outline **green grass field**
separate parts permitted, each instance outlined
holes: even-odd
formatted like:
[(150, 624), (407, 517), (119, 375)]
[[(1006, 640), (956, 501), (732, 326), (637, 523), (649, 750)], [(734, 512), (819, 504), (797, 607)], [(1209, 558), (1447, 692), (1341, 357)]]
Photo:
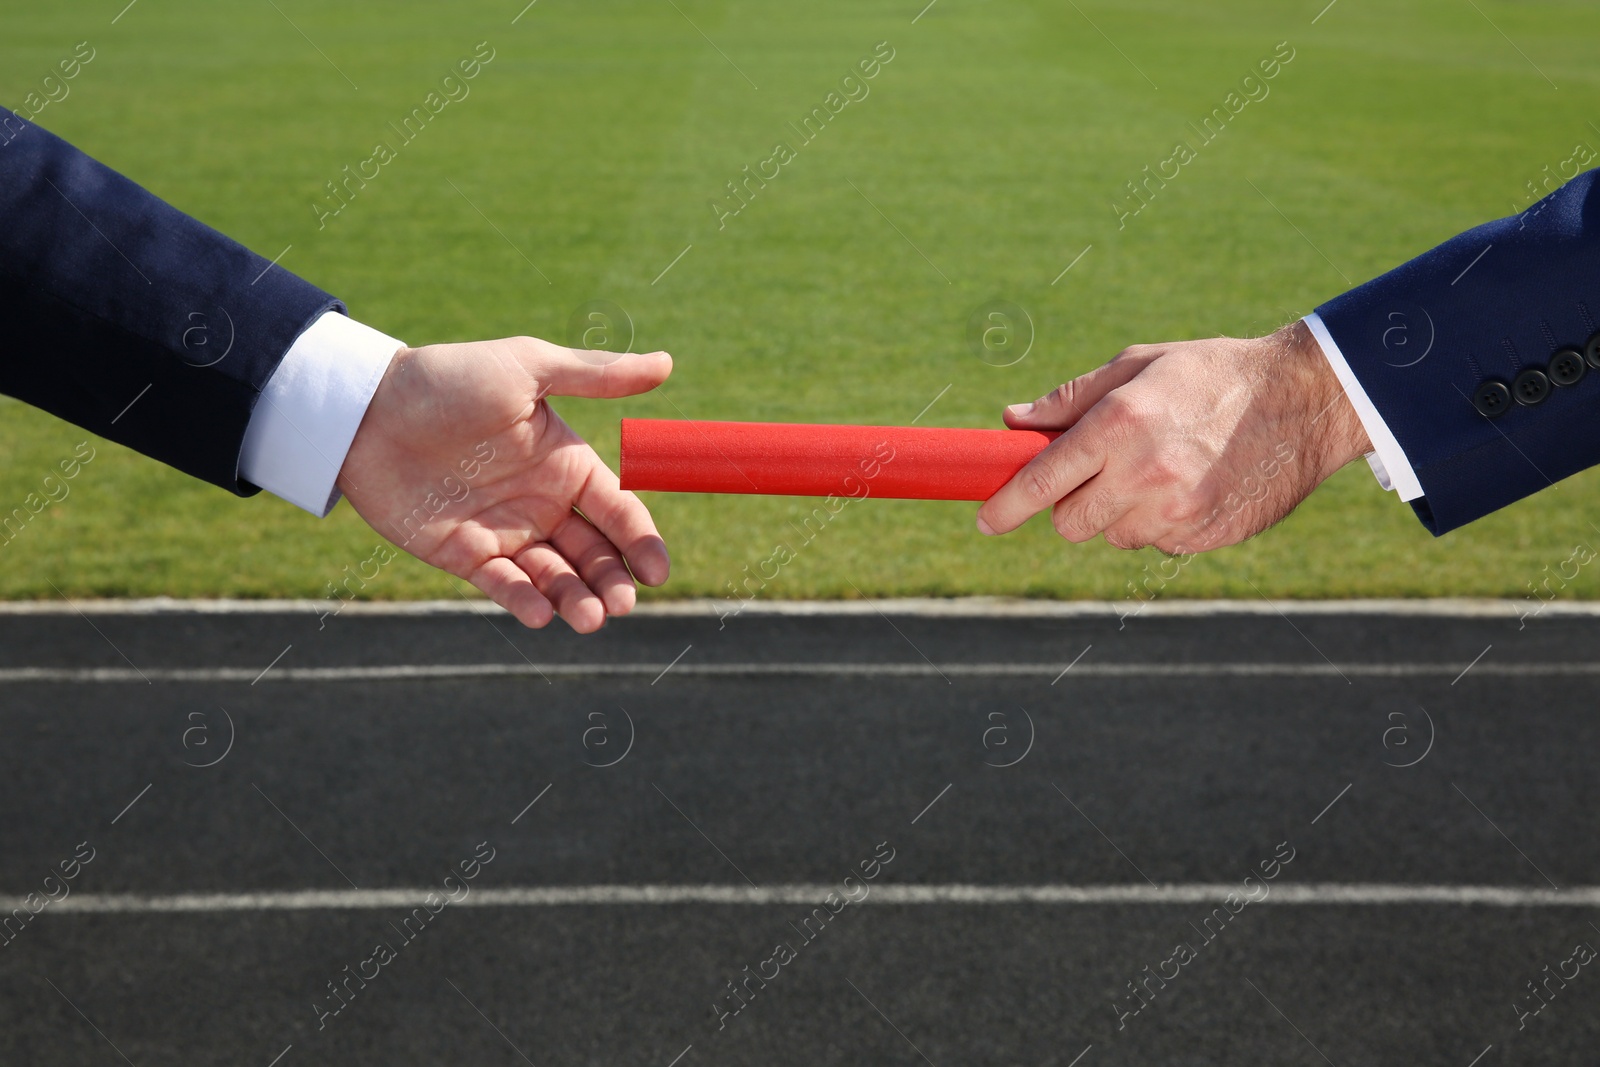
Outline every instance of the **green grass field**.
[[(0, 99), (15, 106), (83, 39), (96, 56), (37, 120), (215, 227), (299, 273), (344, 298), (356, 316), (413, 343), (523, 333), (567, 340), (569, 316), (588, 300), (611, 300), (632, 316), (636, 350), (670, 349), (678, 367), (663, 393), (618, 403), (564, 402), (557, 407), (613, 461), (619, 416), (906, 423), (947, 387), (922, 424), (993, 426), (1004, 404), (1030, 398), (1135, 342), (1265, 332), (1463, 229), (1526, 203), (1525, 184), (1600, 137), (1593, 42), (1600, 38), (1600, 9), (1591, 3), (1413, 0), (1327, 2), (998, 3), (940, 0), (913, 22), (925, 0), (783, 4), (538, 1), (512, 23), (524, 1), (377, 5), (144, 0), (114, 19), (127, 0), (49, 6), (6, 2)], [(104, 442), (71, 491), (1, 549), (0, 596), (320, 596), (344, 566), (367, 558), (378, 540), (346, 506), (322, 522), (266, 495), (242, 501)], [(1600, 473), (1593, 472), (1437, 541), (1359, 465), (1344, 471), (1273, 532), (1191, 563), (1164, 596), (1517, 596), (1581, 544), (1600, 545)], [(869, 500), (849, 507), (764, 590), (768, 597), (986, 594), (1118, 598), (1159, 555), (1064, 544), (1042, 518), (997, 543), (975, 533), (972, 505)], [(785, 540), (809, 500), (657, 496), (650, 501), (675, 557), (665, 596), (715, 595)], [(355, 165), (482, 40), (495, 50), (465, 99), (450, 104), (323, 230), (311, 206), (346, 164)], [(1111, 202), (1285, 40), (1295, 58), (1149, 206), (1120, 229)], [(0, 400), (0, 511), (19, 503), (85, 435), (12, 400)], [(978, 358), (966, 330), (973, 309), (998, 298), (1027, 308), (1038, 333), (1026, 359), (1002, 368)], [(809, 145), (789, 129), (884, 40), (895, 56)], [(783, 140), (797, 156), (722, 229), (709, 202)], [(450, 597), (446, 578), (408, 560), (368, 587), (376, 598)], [(1567, 595), (1594, 596), (1600, 586), (1585, 573)]]

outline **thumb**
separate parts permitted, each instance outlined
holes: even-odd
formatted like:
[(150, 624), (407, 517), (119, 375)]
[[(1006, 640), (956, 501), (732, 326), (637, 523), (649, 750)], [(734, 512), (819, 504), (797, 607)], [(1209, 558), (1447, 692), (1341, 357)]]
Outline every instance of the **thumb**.
[(572, 349), (547, 342), (529, 339), (533, 343), (519, 347), (516, 353), (517, 360), (538, 382), (543, 393), (549, 395), (595, 398), (616, 398), (647, 392), (664, 382), (672, 371), (672, 359), (666, 352), (640, 353), (617, 353), (593, 350)]
[(1074, 425), (1106, 394), (1132, 380), (1154, 357), (1155, 353), (1134, 355), (1124, 353), (1105, 364), (1058, 387), (1032, 403), (1011, 405), (1005, 409), (1004, 421), (1011, 429), (1065, 430)]

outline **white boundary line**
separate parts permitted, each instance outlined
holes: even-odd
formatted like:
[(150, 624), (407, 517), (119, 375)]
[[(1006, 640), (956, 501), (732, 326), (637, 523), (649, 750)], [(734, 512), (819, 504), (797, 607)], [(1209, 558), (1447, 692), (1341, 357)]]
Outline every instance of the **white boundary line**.
[[(915, 598), (862, 601), (748, 601), (743, 604), (721, 599), (664, 600), (641, 603), (632, 614), (643, 617), (781, 616), (847, 616), (883, 614), (910, 616), (962, 618), (1118, 618), (1189, 617), (1219, 615), (1335, 615), (1474, 618), (1517, 618), (1536, 610), (1538, 617), (1600, 617), (1600, 601), (1547, 602), (1541, 607), (1526, 600), (1473, 599), (1469, 598), (1275, 601), (1275, 605), (1258, 600), (1160, 600), (1141, 603), (1134, 601), (1057, 601), (983, 597)], [(330, 611), (327, 600), (162, 599), (75, 600), (76, 608), (89, 615), (201, 614), (206, 615), (295, 614), (321, 615)], [(388, 617), (474, 615), (499, 615), (505, 612), (487, 600), (453, 600), (447, 601), (347, 602), (338, 614)], [(69, 615), (74, 609), (58, 601), (0, 601), (0, 616)]]
[[(262, 678), (256, 668), (0, 668), (0, 684), (120, 684), (128, 682), (194, 684), (248, 682), (259, 679), (263, 684), (446, 680), (539, 677), (648, 677), (661, 673), (657, 664), (618, 663), (518, 664), (514, 663), (358, 666), (280, 669)], [(1459, 673), (1459, 663), (1220, 663), (1137, 663), (1080, 665), (1072, 677), (1149, 678), (1450, 677)], [(1060, 674), (1054, 663), (947, 663), (942, 666), (920, 663), (786, 663), (735, 662), (681, 666), (673, 672), (678, 677), (956, 677), (1048, 678)], [(1476, 668), (1475, 675), (1505, 677), (1600, 676), (1600, 662), (1488, 663)]]
[[(1221, 905), (1230, 894), (1241, 894), (1239, 883), (1193, 883), (1189, 884), (1045, 885), (981, 885), (955, 884), (866, 886), (870, 895), (862, 902), (901, 906), (928, 905), (994, 906), (999, 905)], [(348, 910), (422, 907), (431, 893), (436, 907), (444, 899), (434, 890), (403, 888), (383, 889), (171, 894), (76, 894), (44, 907), (42, 914), (216, 913), (266, 911)], [(821, 905), (829, 893), (840, 894), (839, 886), (827, 884), (787, 884), (758, 887), (739, 885), (601, 885), (487, 888), (473, 890), (452, 907), (519, 907), (675, 905)], [(1265, 884), (1269, 894), (1254, 903), (1299, 906), (1414, 906), (1555, 907), (1593, 908), (1600, 905), (1600, 886), (1578, 886), (1555, 890), (1528, 886), (1387, 884), (1381, 883)], [(21, 898), (0, 898), (0, 916), (25, 907)]]

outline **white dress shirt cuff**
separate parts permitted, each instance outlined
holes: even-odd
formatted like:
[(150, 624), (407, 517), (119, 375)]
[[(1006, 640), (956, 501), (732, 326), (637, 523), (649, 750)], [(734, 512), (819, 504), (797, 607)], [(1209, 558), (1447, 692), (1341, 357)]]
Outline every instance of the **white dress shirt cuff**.
[(335, 482), (365, 412), (389, 364), (404, 343), (331, 310), (320, 316), (294, 343), (264, 387), (246, 429), (239, 462), (240, 478), (320, 517), (328, 514), (340, 498)]
[(1345, 391), (1370, 439), (1374, 450), (1365, 456), (1382, 489), (1398, 491), (1401, 501), (1411, 501), (1425, 495), (1418, 479), (1402, 448), (1373, 404), (1318, 314), (1314, 312), (1303, 318)]

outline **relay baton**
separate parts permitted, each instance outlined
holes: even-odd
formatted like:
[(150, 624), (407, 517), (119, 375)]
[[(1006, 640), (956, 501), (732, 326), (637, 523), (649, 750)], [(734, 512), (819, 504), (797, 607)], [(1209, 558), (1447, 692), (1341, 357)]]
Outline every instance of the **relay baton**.
[(679, 420), (625, 419), (621, 421), (621, 482), (623, 489), (677, 492), (811, 496), (867, 496), (908, 499), (984, 501), (988, 499), (1059, 434), (1025, 430), (965, 429)]

